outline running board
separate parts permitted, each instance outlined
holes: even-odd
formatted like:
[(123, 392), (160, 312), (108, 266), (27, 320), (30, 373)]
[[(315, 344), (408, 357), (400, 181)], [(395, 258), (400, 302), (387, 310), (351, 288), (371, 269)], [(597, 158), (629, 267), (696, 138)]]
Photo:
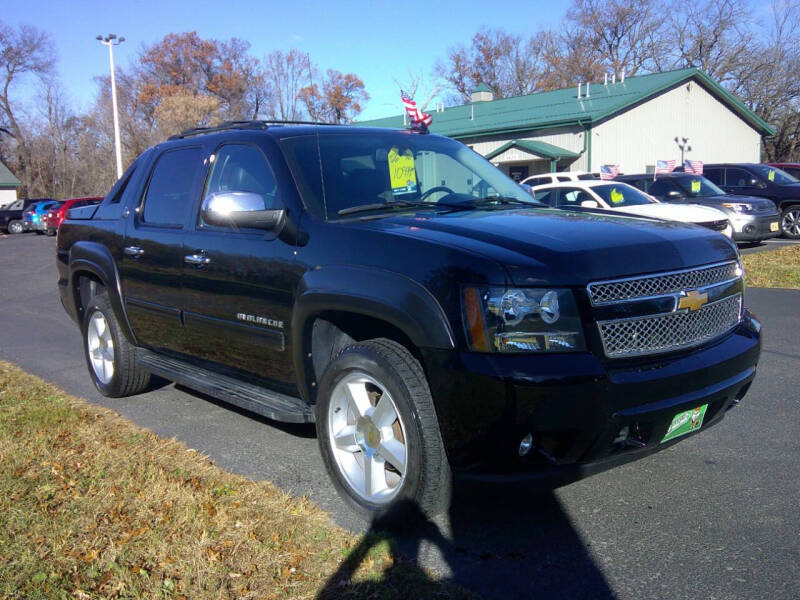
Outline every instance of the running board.
[(301, 399), (237, 380), (190, 364), (179, 360), (163, 356), (142, 348), (136, 348), (137, 362), (152, 373), (213, 397), (277, 421), (293, 423), (312, 423), (315, 419), (313, 410)]

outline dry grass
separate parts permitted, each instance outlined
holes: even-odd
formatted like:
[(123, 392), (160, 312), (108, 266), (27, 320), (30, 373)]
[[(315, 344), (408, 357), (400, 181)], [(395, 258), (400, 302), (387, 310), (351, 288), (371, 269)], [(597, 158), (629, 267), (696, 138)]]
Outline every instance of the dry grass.
[(777, 250), (771, 250), (743, 255), (742, 260), (745, 268), (747, 285), (751, 287), (763, 287), (800, 289), (800, 245), (784, 246)]
[(326, 514), (304, 499), (290, 497), (268, 483), (251, 481), (222, 471), (205, 458), (176, 441), (162, 439), (115, 414), (72, 397), (9, 364), (0, 362), (0, 598), (303, 598), (316, 597), (386, 598), (403, 597), (449, 598), (464, 596), (463, 591), (435, 580), (414, 565), (393, 556), (391, 539), (379, 533), (362, 540), (332, 525)]

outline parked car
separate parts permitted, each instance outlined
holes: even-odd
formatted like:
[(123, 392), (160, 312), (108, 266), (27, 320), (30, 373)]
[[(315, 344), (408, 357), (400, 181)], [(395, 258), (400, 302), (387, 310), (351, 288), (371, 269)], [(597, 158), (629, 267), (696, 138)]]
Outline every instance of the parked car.
[(624, 182), (596, 180), (590, 181), (565, 182), (540, 186), (532, 188), (535, 199), (554, 207), (567, 210), (594, 209), (600, 208), (620, 213), (700, 225), (721, 233), (731, 239), (733, 230), (726, 215), (719, 210), (695, 204), (670, 204), (661, 202)]
[(64, 200), (59, 206), (51, 207), (43, 217), (43, 221), (46, 234), (51, 236), (56, 235), (59, 226), (65, 218), (68, 209), (97, 204), (103, 200), (103, 197), (81, 197)]
[(316, 423), (320, 453), (336, 487), (348, 503), (369, 518), (411, 501), (429, 515), (445, 509), (453, 476), (479, 480), (526, 480), (541, 473), (606, 468), (659, 450), (716, 423), (745, 395), (754, 377), (760, 351), (760, 324), (744, 307), (743, 274), (735, 244), (715, 232), (682, 224), (606, 213), (555, 210), (534, 201), (516, 183), (460, 142), (438, 135), (374, 128), (242, 122), (184, 132), (140, 154), (100, 205), (72, 209), (59, 229), (57, 245), (58, 288), (65, 310), (80, 327), (89, 376), (100, 393), (114, 398), (144, 391), (153, 373), (275, 420)]
[(735, 164), (714, 164), (704, 165), (704, 175), (728, 193), (737, 195), (756, 196), (768, 198), (774, 202), (781, 214), (780, 226), (783, 237), (800, 240), (800, 181), (791, 175), (776, 167), (755, 163), (737, 163)]
[(787, 173), (800, 181), (800, 163), (794, 162), (795, 163), (790, 162), (776, 163), (766, 163), (770, 166), (776, 167)]
[(48, 210), (59, 206), (59, 202), (52, 199), (40, 200), (30, 205), (23, 213), (23, 224), (26, 231), (34, 231), (40, 235), (45, 233), (45, 226), (44, 217)]
[(703, 176), (677, 172), (660, 174), (654, 179), (653, 174), (642, 174), (618, 176), (617, 180), (631, 184), (662, 202), (682, 204), (692, 203), (711, 207), (725, 213), (733, 228), (733, 239), (737, 241), (756, 242), (781, 235), (779, 227), (780, 215), (772, 202), (768, 199), (727, 194), (712, 182)]
[(532, 187), (551, 183), (586, 180), (594, 180), (599, 179), (598, 175), (592, 173), (581, 171), (573, 172), (561, 172), (541, 174), (528, 177), (519, 183), (526, 184)]
[(23, 211), (35, 201), (26, 199), (19, 199), (0, 210), (0, 228), (11, 234), (23, 233), (25, 229), (23, 222)]

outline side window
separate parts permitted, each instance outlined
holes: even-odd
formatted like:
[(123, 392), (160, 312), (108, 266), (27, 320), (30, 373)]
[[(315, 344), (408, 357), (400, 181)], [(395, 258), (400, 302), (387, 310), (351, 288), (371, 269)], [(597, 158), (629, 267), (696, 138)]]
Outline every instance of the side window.
[(568, 176), (557, 176), (557, 180), (560, 182), (566, 182), (571, 180), (572, 179)]
[(708, 179), (714, 183), (718, 185), (723, 185), (723, 170), (719, 168), (704, 168), (703, 175)]
[(24, 201), (22, 200), (18, 200), (12, 204), (4, 210), (22, 210), (24, 205)]
[(726, 168), (726, 181), (728, 186), (735, 187), (748, 187), (748, 183), (753, 177), (753, 175), (744, 169), (736, 168)]
[(649, 187), (648, 193), (653, 196), (660, 198), (666, 198), (670, 191), (677, 190), (671, 181), (663, 179), (653, 182)]
[[(280, 204), (278, 199), (276, 179), (266, 159), (258, 149), (252, 146), (240, 144), (232, 144), (221, 146), (213, 156), (213, 164), (203, 194), (204, 199), (210, 195), (228, 192), (247, 192), (258, 195), (263, 202), (263, 210), (270, 210), (280, 208)], [(204, 225), (201, 215), (200, 223)]]
[(191, 202), (191, 192), (198, 172), (202, 164), (202, 153), (200, 148), (191, 147), (170, 151), (163, 154), (158, 160), (151, 175), (143, 201), (142, 219), (145, 224), (179, 227), (183, 225), (186, 212)]
[(633, 186), (642, 191), (647, 192), (647, 180), (644, 179), (630, 180), (629, 179), (624, 182)]
[(555, 196), (554, 191), (556, 190), (547, 189), (534, 192), (534, 199), (537, 201), (548, 205), (555, 206), (554, 197)]
[(588, 193), (583, 190), (575, 188), (561, 188), (559, 196), (558, 207), (564, 208), (580, 206), (582, 201), (587, 200), (591, 200), (592, 198)]

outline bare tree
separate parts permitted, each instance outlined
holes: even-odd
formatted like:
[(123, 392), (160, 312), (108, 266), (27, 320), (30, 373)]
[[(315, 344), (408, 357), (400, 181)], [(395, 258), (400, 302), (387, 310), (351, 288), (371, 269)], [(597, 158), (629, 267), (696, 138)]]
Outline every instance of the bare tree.
[(263, 73), (264, 83), (266, 87), (264, 96), (268, 103), (260, 111), (266, 118), (285, 120), (300, 120), (303, 116), (303, 109), (300, 97), (300, 90), (308, 84), (311, 67), (309, 55), (296, 49), (292, 49), (287, 52), (275, 51), (266, 56), (264, 60)]
[(300, 90), (299, 96), (312, 120), (321, 120), (333, 123), (349, 123), (362, 111), (362, 103), (368, 100), (369, 96), (364, 87), (363, 81), (354, 73), (344, 74), (336, 70), (328, 69), (320, 84), (314, 82)]
[(436, 75), (446, 81), (451, 88), (460, 95), (462, 100), (468, 100), (472, 91), (481, 83), (489, 87), (496, 98), (530, 94), (541, 89), (541, 77), (544, 70), (544, 55), (545, 45), (539, 35), (528, 38), (511, 34), (501, 29), (484, 29), (478, 31), (472, 38), (470, 46), (457, 46), (449, 49), (446, 60), (437, 62), (435, 66)]
[(588, 49), (593, 53), (596, 61), (602, 64), (613, 73), (619, 73), (624, 70), (629, 76), (658, 69), (656, 59), (668, 50), (663, 23), (664, 5), (653, 0), (573, 0), (566, 17), (566, 26), (572, 26), (572, 34), (588, 45)]
[[(49, 34), (32, 26), (22, 25), (15, 29), (0, 21), (0, 72), (2, 76), (0, 83), (0, 127), (9, 132), (13, 138), (12, 147), (3, 153), (14, 157), (13, 165), (24, 184), (28, 182), (27, 171), (29, 159), (29, 149), (25, 131), (19, 120), (13, 94), (18, 83), (29, 76), (41, 79), (45, 79), (53, 73), (55, 62), (53, 43)], [(7, 143), (5, 135), (2, 142)]]

